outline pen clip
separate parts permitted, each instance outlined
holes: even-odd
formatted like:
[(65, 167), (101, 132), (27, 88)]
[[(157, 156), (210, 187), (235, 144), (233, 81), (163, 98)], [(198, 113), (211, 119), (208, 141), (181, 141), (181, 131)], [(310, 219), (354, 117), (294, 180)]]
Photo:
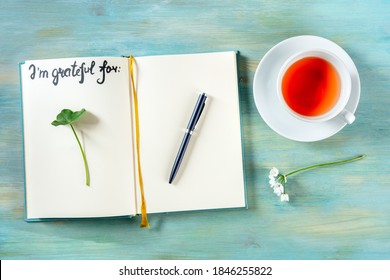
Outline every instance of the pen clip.
[(195, 122), (194, 127), (194, 131), (195, 129), (197, 124), (200, 118), (202, 113), (205, 106), (205, 100), (202, 104), (196, 119)]
[(199, 97), (197, 102), (195, 108), (188, 125), (187, 129), (190, 134), (194, 131), (197, 124), (203, 111), (207, 97), (208, 96), (204, 93), (201, 93)]

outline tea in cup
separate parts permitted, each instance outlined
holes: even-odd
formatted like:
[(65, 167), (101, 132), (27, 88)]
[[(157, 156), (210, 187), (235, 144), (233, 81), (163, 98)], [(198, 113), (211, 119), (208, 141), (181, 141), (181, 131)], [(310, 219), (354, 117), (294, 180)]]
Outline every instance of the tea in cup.
[(325, 122), (337, 116), (347, 123), (350, 124), (355, 120), (355, 116), (345, 108), (350, 97), (351, 93), (351, 76), (345, 64), (335, 55), (331, 52), (319, 49), (300, 52), (290, 57), (283, 65), (279, 73), (277, 81), (278, 97), (284, 108), (295, 117), (302, 120), (314, 122)]

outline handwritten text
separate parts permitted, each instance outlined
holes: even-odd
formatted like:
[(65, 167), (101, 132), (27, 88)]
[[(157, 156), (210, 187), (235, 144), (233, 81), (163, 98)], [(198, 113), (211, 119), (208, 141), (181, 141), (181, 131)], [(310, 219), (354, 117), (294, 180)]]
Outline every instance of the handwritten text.
[[(53, 69), (43, 69), (33, 64), (29, 65), (30, 77), (32, 80), (37, 79), (47, 79), (51, 78), (52, 83), (56, 86), (60, 83), (61, 79), (70, 78), (77, 78), (78, 83), (82, 84), (85, 82), (86, 76), (98, 76), (96, 80), (97, 84), (103, 84), (106, 80), (107, 74), (116, 73), (120, 73), (120, 66), (109, 65), (108, 61), (106, 60), (103, 61), (102, 65), (95, 67), (96, 63), (93, 59), (91, 62), (85, 63), (86, 62), (79, 63), (75, 61), (67, 67), (56, 67)], [(98, 72), (95, 71), (98, 69)]]

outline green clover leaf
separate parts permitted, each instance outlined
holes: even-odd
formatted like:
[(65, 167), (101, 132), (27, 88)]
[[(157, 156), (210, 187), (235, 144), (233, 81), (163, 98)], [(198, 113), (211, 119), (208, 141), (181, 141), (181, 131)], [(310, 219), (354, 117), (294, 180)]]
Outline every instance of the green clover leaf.
[(54, 126), (66, 125), (70, 125), (78, 144), (83, 158), (86, 176), (86, 185), (89, 186), (90, 184), (90, 179), (89, 170), (84, 150), (82, 146), (78, 136), (72, 124), (80, 120), (82, 116), (86, 113), (86, 109), (80, 109), (82, 110), (73, 112), (72, 110), (68, 109), (64, 109), (57, 115), (56, 120), (54, 120), (51, 124)]
[(63, 109), (57, 116), (56, 120), (54, 120), (51, 124), (55, 126), (72, 124), (73, 123), (77, 122), (86, 112), (86, 110), (85, 109), (81, 109), (80, 111), (73, 112), (72, 110), (68, 109)]

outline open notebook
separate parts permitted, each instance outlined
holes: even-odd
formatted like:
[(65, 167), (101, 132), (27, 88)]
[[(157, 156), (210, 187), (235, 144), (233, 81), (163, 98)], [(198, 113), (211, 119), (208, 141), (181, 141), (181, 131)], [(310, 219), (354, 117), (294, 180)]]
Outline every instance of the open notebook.
[[(20, 65), (24, 136), (26, 221), (50, 218), (71, 218), (132, 216), (140, 213), (140, 197), (136, 155), (134, 124), (134, 103), (129, 68), (129, 57), (85, 57), (26, 61)], [(236, 52), (219, 52), (213, 53), (135, 57), (134, 78), (138, 98), (140, 137), (140, 155), (147, 209), (148, 213), (246, 207), (246, 202), (239, 108)], [(205, 92), (208, 96), (207, 104), (187, 150), (179, 171), (173, 184), (168, 183), (170, 172), (195, 103), (200, 92)], [(83, 160), (75, 138), (69, 126), (54, 127), (50, 124), (64, 107), (75, 111), (85, 108), (88, 112), (75, 126), (87, 158), (90, 172), (90, 186), (85, 186)]]

